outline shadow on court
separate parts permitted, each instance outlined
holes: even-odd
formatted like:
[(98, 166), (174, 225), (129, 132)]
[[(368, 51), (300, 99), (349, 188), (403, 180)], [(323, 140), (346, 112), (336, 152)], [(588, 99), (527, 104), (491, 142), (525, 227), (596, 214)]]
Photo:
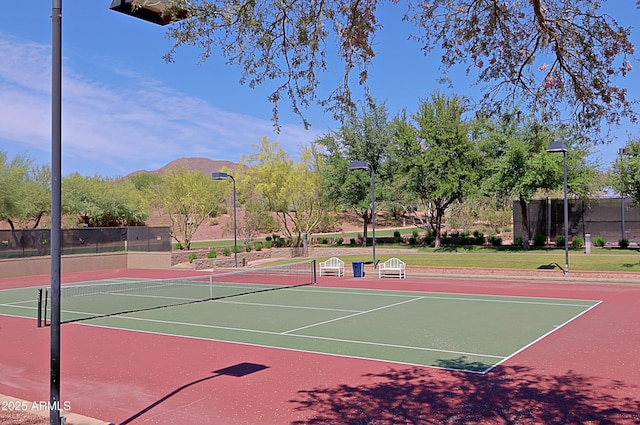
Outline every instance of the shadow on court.
[(184, 385), (176, 389), (127, 419), (121, 422), (120, 425), (127, 425), (182, 391), (197, 384), (207, 381), (220, 376), (243, 377), (250, 374), (261, 371), (268, 368), (268, 366), (252, 363), (244, 362), (229, 367), (213, 371), (211, 376), (207, 376)]
[(640, 419), (640, 403), (629, 396), (617, 397), (611, 394), (627, 392), (630, 388), (623, 383), (569, 372), (561, 376), (539, 374), (524, 366), (499, 366), (486, 375), (452, 371), (448, 373), (440, 373), (421, 368), (396, 369), (382, 374), (365, 375), (374, 382), (369, 385), (353, 386), (344, 384), (333, 388), (320, 388), (300, 391), (295, 399), (290, 401), (296, 405), (296, 410), (305, 412), (314, 411), (314, 416), (302, 421), (291, 422), (296, 425), (345, 424), (419, 424), (449, 423), (478, 424), (482, 423), (509, 424), (539, 423), (552, 424), (578, 424), (587, 423), (608, 424), (637, 424)]

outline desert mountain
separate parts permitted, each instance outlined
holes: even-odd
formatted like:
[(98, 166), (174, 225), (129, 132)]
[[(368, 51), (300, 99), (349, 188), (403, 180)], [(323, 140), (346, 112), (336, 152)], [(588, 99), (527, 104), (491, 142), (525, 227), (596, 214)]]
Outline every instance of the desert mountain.
[(208, 176), (223, 169), (231, 171), (235, 170), (240, 165), (231, 161), (219, 160), (212, 160), (208, 158), (194, 157), (189, 158), (180, 158), (175, 160), (156, 170), (151, 171), (143, 170), (135, 171), (129, 175), (136, 175), (142, 173), (148, 173), (162, 175), (166, 174), (169, 170), (177, 168), (185, 168), (190, 170), (199, 171)]

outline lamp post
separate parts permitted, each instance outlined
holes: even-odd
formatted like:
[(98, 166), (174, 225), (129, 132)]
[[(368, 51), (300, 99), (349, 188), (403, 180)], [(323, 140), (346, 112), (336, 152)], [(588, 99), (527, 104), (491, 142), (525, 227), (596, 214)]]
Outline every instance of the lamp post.
[(366, 161), (352, 161), (350, 164), (350, 170), (370, 170), (371, 188), (371, 199), (372, 221), (372, 242), (373, 262), (373, 266), (374, 270), (377, 266), (376, 259), (376, 246), (375, 223), (375, 175), (374, 170), (370, 163)]
[[(60, 408), (60, 320), (61, 248), (62, 231), (61, 218), (62, 213), (61, 198), (62, 158), (62, 0), (52, 0), (52, 96), (51, 133), (51, 199), (50, 262), (51, 312), (50, 335), (50, 425), (61, 425)], [(131, 9), (128, 14), (145, 20), (164, 25), (176, 20), (186, 17), (185, 10), (169, 15), (164, 15), (165, 1), (156, 1), (153, 7), (145, 5), (135, 8), (130, 8), (132, 0), (113, 0), (111, 8), (118, 11), (116, 6), (127, 7)]]
[[(625, 236), (626, 232), (625, 225), (625, 215), (624, 210), (625, 196), (624, 192), (620, 194), (621, 204), (621, 239), (626, 239)], [(624, 148), (620, 148), (618, 152), (620, 156), (620, 173), (621, 173), (620, 177), (622, 178), (623, 166), (622, 160), (623, 156), (629, 154), (628, 150)]]
[(547, 152), (552, 153), (557, 153), (561, 152), (563, 155), (563, 179), (564, 201), (564, 219), (565, 241), (565, 264), (564, 275), (569, 276), (569, 256), (568, 223), (568, 217), (567, 176), (567, 164), (566, 160), (567, 154), (567, 145), (563, 142), (551, 142), (548, 147)]
[(222, 172), (213, 172), (211, 177), (215, 180), (225, 180), (229, 177), (233, 183), (233, 217), (234, 239), (234, 259), (235, 267), (238, 268), (237, 253), (237, 236), (236, 213), (236, 183), (234, 177), (230, 174)]

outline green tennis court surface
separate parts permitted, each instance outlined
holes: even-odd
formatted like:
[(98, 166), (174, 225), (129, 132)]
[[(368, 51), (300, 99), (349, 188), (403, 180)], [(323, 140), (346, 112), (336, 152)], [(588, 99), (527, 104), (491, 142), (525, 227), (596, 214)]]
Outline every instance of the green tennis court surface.
[[(192, 303), (189, 291), (172, 288), (156, 296), (183, 304), (99, 317), (102, 309), (109, 311), (121, 309), (110, 304), (123, 304), (123, 299), (140, 298), (147, 300), (155, 296), (129, 294), (80, 296), (73, 304), (64, 297), (61, 302), (62, 318), (99, 316), (83, 322), (92, 325), (232, 342), (418, 365), (438, 367), (474, 372), (485, 372), (597, 305), (600, 301), (537, 298), (320, 287), (316, 285), (292, 287), (282, 290), (269, 290)], [(36, 326), (36, 288), (0, 290), (0, 314), (33, 317)], [(125, 310), (130, 307), (125, 300)]]

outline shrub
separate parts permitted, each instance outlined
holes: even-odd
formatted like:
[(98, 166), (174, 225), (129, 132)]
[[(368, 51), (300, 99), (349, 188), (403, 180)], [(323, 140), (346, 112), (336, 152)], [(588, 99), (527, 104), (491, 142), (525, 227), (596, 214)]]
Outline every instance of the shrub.
[(419, 230), (417, 229), (413, 229), (412, 232), (412, 237), (416, 239), (418, 238), (419, 234)]
[(209, 251), (207, 255), (208, 258), (216, 258), (217, 256), (217, 252), (213, 249)]
[(272, 237), (271, 236), (267, 236), (266, 235), (265, 240), (268, 242), (272, 241)]
[(351, 246), (355, 246), (356, 244), (356, 239), (354, 238), (350, 238), (350, 244)]
[(584, 241), (582, 237), (578, 236), (574, 236), (572, 239), (571, 244), (571, 248), (576, 249), (582, 248)]
[(593, 245), (597, 247), (604, 247), (606, 244), (606, 240), (605, 238), (600, 236), (597, 236), (593, 238)]
[(515, 246), (522, 246), (523, 244), (523, 238), (519, 236), (514, 239), (513, 244)]
[(534, 246), (539, 247), (545, 246), (546, 242), (546, 238), (544, 235), (540, 234), (536, 234), (533, 239), (534, 245)]
[(256, 251), (261, 251), (263, 247), (263, 246), (262, 242), (257, 242), (256, 241), (255, 246)]
[(502, 245), (502, 238), (498, 236), (490, 236), (488, 239), (489, 243), (494, 246), (498, 246)]
[(620, 239), (618, 242), (619, 247), (622, 249), (627, 249), (629, 245), (629, 240), (625, 238), (626, 239)]
[(231, 248), (227, 247), (223, 248), (223, 252), (222, 250), (224, 256), (230, 256), (232, 252)]
[(195, 260), (197, 259), (197, 254), (195, 253), (191, 253), (189, 256), (189, 263), (191, 263)]
[(394, 243), (401, 243), (402, 241), (402, 239), (400, 231), (397, 230), (393, 232), (393, 237)]
[[(270, 238), (268, 236), (266, 239), (265, 243), (265, 247), (269, 249), (270, 248), (272, 248), (273, 244), (272, 240), (270, 240)], [(269, 238), (268, 240), (267, 238)]]
[(425, 233), (424, 242), (426, 245), (430, 245), (434, 243), (435, 237), (435, 232), (432, 230), (427, 230)]
[(564, 247), (565, 245), (565, 237), (563, 236), (557, 236), (556, 239), (556, 247)]
[(342, 237), (338, 237), (335, 241), (336, 244), (338, 245), (342, 245), (344, 241)]
[(503, 232), (507, 233), (512, 231), (512, 230), (509, 226), (505, 226), (503, 229)]
[(409, 244), (412, 245), (416, 245), (417, 243), (417, 238), (413, 236), (409, 238)]
[(328, 239), (325, 237), (324, 236), (321, 240), (321, 244), (325, 245), (328, 244)]

